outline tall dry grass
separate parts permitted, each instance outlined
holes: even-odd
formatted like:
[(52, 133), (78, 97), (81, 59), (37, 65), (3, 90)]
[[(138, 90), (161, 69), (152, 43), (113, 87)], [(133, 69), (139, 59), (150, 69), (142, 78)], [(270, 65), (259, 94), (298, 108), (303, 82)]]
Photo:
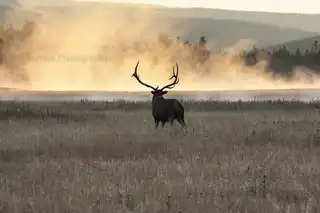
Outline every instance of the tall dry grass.
[[(1, 212), (147, 212), (315, 212), (319, 211), (319, 172), (320, 118), (315, 108), (304, 108), (269, 110), (254, 110), (196, 111), (194, 107), (186, 111), (187, 128), (182, 131), (178, 125), (155, 131), (150, 110), (127, 110), (123, 108), (102, 110), (100, 105), (83, 105), (57, 104), (49, 109), (48, 105), (35, 103), (31, 106), (16, 108), (15, 112), (5, 118), (2, 107), (0, 147), (0, 188)], [(15, 116), (22, 110), (35, 113), (28, 116)], [(47, 114), (43, 113), (38, 116), (40, 108), (47, 109)], [(52, 113), (59, 109), (61, 114), (58, 116)], [(100, 109), (95, 112), (93, 106)]]

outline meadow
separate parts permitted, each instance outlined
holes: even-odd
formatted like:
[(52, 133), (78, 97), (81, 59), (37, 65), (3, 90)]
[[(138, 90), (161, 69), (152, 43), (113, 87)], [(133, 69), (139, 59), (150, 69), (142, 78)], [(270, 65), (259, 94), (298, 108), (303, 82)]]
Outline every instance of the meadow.
[(162, 213), (261, 212), (320, 212), (320, 165), (320, 120), (318, 103), (311, 103), (276, 101), (258, 102), (216, 102), (212, 101), (194, 102), (185, 102), (187, 128), (183, 129), (177, 123), (155, 130), (149, 103), (119, 102), (95, 102), (83, 101), (79, 103), (28, 103), (2, 102), (0, 108), (0, 126), (1, 130), (0, 145), (0, 212), (20, 213), (29, 212), (39, 213), (64, 212), (99, 212), (104, 213), (131, 212)]

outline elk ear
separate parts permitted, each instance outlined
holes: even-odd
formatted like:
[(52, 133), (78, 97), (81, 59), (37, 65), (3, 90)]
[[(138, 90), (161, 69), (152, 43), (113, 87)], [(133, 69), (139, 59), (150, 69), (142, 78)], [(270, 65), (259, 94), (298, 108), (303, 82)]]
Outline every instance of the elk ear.
[(151, 95), (152, 93), (154, 96), (155, 92), (156, 91), (151, 91)]
[(162, 94), (167, 94), (168, 91), (163, 91)]

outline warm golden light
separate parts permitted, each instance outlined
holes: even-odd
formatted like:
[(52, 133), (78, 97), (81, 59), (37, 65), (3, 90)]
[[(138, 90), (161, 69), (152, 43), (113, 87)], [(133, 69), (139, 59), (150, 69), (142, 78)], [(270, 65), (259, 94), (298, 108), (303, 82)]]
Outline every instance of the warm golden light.
[[(192, 66), (190, 62), (190, 50), (183, 45), (174, 45), (166, 50), (157, 43), (157, 36), (161, 33), (167, 33), (174, 36), (184, 32), (175, 32), (168, 20), (160, 19), (153, 16), (152, 9), (137, 13), (106, 13), (103, 9), (97, 8), (89, 9), (85, 7), (82, 9), (74, 10), (64, 17), (48, 13), (41, 19), (36, 20), (41, 29), (29, 38), (28, 42), (14, 50), (16, 55), (26, 52), (30, 53), (30, 57), (17, 59), (14, 63), (23, 62), (24, 66), (17, 71), (26, 73), (28, 77), (28, 83), (22, 83), (12, 80), (7, 74), (9, 70), (2, 67), (0, 81), (3, 86), (32, 90), (71, 91), (82, 90), (125, 91), (148, 91), (131, 77), (135, 64), (140, 60), (139, 74), (143, 80), (153, 85), (161, 86), (168, 83), (174, 63), (178, 61), (180, 68), (180, 82), (174, 90), (198, 90), (202, 91), (219, 90), (281, 89), (320, 88), (320, 82), (318, 77), (309, 75), (312, 71), (297, 67), (294, 82), (286, 82), (281, 79), (274, 79), (268, 74), (264, 72), (265, 62), (249, 68), (231, 55), (212, 56), (203, 66)], [(149, 52), (143, 53), (137, 49), (135, 42), (143, 42)], [(15, 19), (14, 14), (10, 18)], [(308, 81), (311, 77), (313, 82)]]

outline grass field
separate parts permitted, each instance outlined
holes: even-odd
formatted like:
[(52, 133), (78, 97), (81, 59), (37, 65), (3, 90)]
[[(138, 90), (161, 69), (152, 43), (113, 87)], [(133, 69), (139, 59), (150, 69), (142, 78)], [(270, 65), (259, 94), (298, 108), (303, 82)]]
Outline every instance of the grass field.
[(320, 206), (320, 123), (320, 117), (315, 103), (281, 102), (255, 103), (185, 103), (187, 126), (183, 131), (178, 124), (155, 131), (149, 104), (129, 103), (102, 103), (84, 102), (82, 103), (27, 103), (23, 104), (11, 103), (2, 103), (0, 109), (1, 144), (0, 149), (0, 212), (20, 213), (29, 212), (39, 213), (64, 212), (101, 212), (105, 213), (130, 212), (162, 213), (261, 212), (320, 212)]

